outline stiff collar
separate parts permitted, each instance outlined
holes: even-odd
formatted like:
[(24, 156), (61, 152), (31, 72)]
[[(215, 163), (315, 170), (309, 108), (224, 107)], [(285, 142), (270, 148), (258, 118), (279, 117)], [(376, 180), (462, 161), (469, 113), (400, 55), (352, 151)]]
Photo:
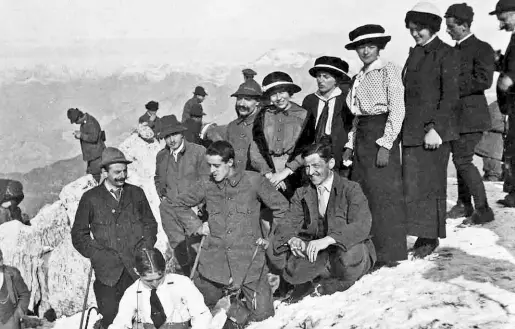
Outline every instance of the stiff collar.
[(327, 99), (320, 94), (319, 90), (316, 91), (315, 94), (319, 99), (325, 102), (326, 102), (336, 97), (341, 95), (342, 94), (342, 90), (337, 86), (332, 92)]
[(331, 170), (329, 175), (321, 184), (317, 186), (317, 190), (320, 187), (322, 187), (325, 191), (330, 192), (333, 185), (334, 177), (334, 172)]
[(170, 148), (170, 154), (174, 154), (172, 153), (179, 154), (184, 154), (186, 147), (186, 142), (184, 138), (183, 140), (180, 147), (175, 151)]
[(469, 38), (474, 35), (473, 33), (469, 33), (469, 34), (460, 40), (455, 43), (458, 45), (459, 45)]
[(374, 62), (369, 65), (366, 69), (362, 68), (358, 74), (359, 75), (363, 75), (373, 70), (379, 70), (383, 69), (386, 65), (386, 63), (382, 61), (380, 57), (378, 57)]
[(119, 189), (122, 189), (123, 191), (123, 186), (121, 187), (117, 187), (111, 184), (108, 179), (105, 179), (104, 181), (104, 185), (107, 190), (108, 191), (110, 192), (114, 190), (115, 191)]
[(244, 173), (242, 171), (234, 170), (233, 169), (233, 174), (222, 181), (220, 182), (216, 182), (215, 180), (215, 184), (221, 189), (228, 183), (233, 187), (235, 187), (241, 180)]

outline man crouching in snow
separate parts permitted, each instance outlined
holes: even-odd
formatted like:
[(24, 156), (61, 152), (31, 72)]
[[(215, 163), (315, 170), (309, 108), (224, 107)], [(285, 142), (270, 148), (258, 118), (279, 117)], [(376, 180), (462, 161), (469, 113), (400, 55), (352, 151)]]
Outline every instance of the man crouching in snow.
[(281, 276), (295, 287), (288, 302), (295, 302), (310, 294), (323, 295), (346, 290), (371, 269), (376, 259), (375, 249), (370, 238), (370, 232), (372, 219), (367, 200), (359, 184), (348, 180), (333, 172), (335, 163), (330, 142), (322, 142), (308, 146), (302, 154), (305, 161), (305, 171), (311, 182), (298, 189), (291, 200), (290, 208), (285, 221), (278, 225), (273, 244), (276, 255), (285, 252), (287, 260)]
[[(231, 144), (225, 141), (216, 141), (210, 145), (206, 152), (206, 159), (210, 169), (210, 177), (203, 177), (197, 183), (181, 193), (173, 200), (172, 205), (174, 219), (183, 226), (188, 235), (198, 234), (206, 237), (199, 256), (198, 271), (194, 277), (194, 283), (203, 295), (207, 306), (213, 308), (221, 298), (227, 295), (233, 296), (231, 307), (228, 311), (229, 320), (225, 328), (243, 326), (250, 321), (260, 321), (274, 315), (271, 287), (268, 282), (265, 254), (258, 245), (266, 246), (267, 242), (263, 239), (260, 226), (260, 209), (262, 203), (272, 211), (274, 223), (280, 223), (288, 210), (288, 202), (265, 177), (255, 172), (236, 170), (234, 149)], [(205, 203), (209, 220), (204, 224), (189, 209), (201, 203)]]

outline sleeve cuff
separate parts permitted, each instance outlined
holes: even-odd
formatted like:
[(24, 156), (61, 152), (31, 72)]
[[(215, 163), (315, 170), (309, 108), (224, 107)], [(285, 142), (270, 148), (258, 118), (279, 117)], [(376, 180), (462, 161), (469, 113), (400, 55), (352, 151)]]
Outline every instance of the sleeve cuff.
[(376, 144), (388, 150), (392, 150), (391, 149), (394, 144), (388, 141), (387, 141), (385, 137), (380, 137), (376, 142)]

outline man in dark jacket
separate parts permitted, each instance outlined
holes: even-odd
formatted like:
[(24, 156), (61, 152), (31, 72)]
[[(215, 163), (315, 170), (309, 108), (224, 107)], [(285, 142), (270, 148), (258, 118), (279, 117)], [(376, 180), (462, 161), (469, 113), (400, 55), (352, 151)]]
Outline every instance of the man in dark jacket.
[(100, 125), (94, 117), (88, 113), (84, 113), (76, 108), (71, 108), (66, 112), (71, 124), (80, 124), (80, 130), (74, 132), (74, 137), (80, 140), (81, 147), (83, 155), (83, 160), (87, 162), (87, 168), (86, 173), (91, 175), (99, 184), (102, 170), (100, 165), (102, 153), (105, 148), (105, 134), (101, 129)]
[(24, 198), (23, 187), (20, 181), (5, 179), (0, 179), (0, 224), (7, 222), (11, 220), (17, 220), (27, 225), (30, 225), (30, 221), (26, 220), (19, 206)]
[[(317, 80), (318, 90), (314, 93), (306, 96), (303, 101), (302, 107), (310, 112), (314, 117), (315, 127), (311, 127), (315, 132), (315, 142), (319, 142), (323, 136), (328, 135), (331, 137), (336, 165), (336, 170), (341, 172), (343, 176), (348, 176), (348, 169), (344, 167), (342, 160), (344, 149), (348, 139), (348, 134), (352, 126), (352, 121), (354, 117), (346, 103), (346, 99), (348, 91), (348, 85), (344, 83), (350, 80), (348, 75), (349, 67), (348, 63), (337, 57), (324, 56), (316, 59), (314, 66), (309, 71), (310, 75)], [(339, 86), (347, 86), (343, 91)]]
[(202, 122), (204, 114), (201, 104), (193, 104), (192, 108), (190, 112), (190, 117), (183, 122), (183, 124), (186, 129), (183, 133), (184, 137), (188, 142), (193, 143), (200, 145), (203, 145), (200, 136), (202, 128)]
[(331, 145), (326, 143), (319, 143), (308, 146), (303, 152), (306, 172), (311, 182), (298, 189), (291, 200), (290, 209), (286, 216), (287, 221), (279, 224), (273, 244), (276, 253), (286, 252), (287, 260), (283, 273), (283, 279), (296, 286), (291, 297), (292, 303), (311, 293), (320, 294), (330, 294), (348, 289), (357, 280), (369, 271), (376, 260), (375, 250), (370, 237), (372, 218), (367, 200), (359, 184), (348, 180), (334, 172), (335, 162)]
[(143, 190), (136, 186), (126, 183), (127, 173), (127, 164), (132, 162), (127, 160), (122, 152), (116, 148), (108, 147), (102, 152), (101, 166), (107, 177), (102, 184), (86, 192), (80, 200), (71, 232), (72, 242), (77, 251), (90, 260), (96, 279), (93, 286), (99, 311), (103, 317), (100, 325), (105, 329), (111, 324), (118, 311), (119, 302), (125, 291), (138, 277), (134, 270), (134, 253), (141, 248), (152, 248), (156, 242), (157, 224)]
[(205, 90), (202, 86), (197, 86), (194, 91), (193, 93), (193, 97), (186, 102), (183, 110), (181, 122), (185, 123), (186, 119), (190, 118), (190, 113), (193, 108), (194, 105), (197, 104), (201, 106), (201, 104), (204, 100), (207, 95), (208, 95)]
[(145, 124), (149, 127), (154, 131), (154, 135), (156, 135), (159, 128), (159, 123), (160, 119), (161, 118), (157, 117), (157, 112), (159, 108), (159, 103), (155, 101), (149, 101), (145, 106), (147, 112), (141, 116), (138, 120), (139, 124)]
[[(209, 170), (205, 158), (205, 147), (186, 141), (183, 135), (187, 129), (181, 124), (180, 124), (174, 115), (162, 117), (162, 124), (160, 135), (166, 141), (166, 146), (156, 155), (156, 170), (154, 178), (156, 190), (161, 200), (160, 211), (163, 228), (168, 238), (170, 245), (174, 252), (174, 256), (183, 274), (189, 276), (190, 269), (193, 264), (194, 256), (190, 248), (190, 244), (195, 243), (194, 239), (186, 239), (184, 229), (174, 220), (172, 212), (172, 203), (180, 193), (196, 183), (204, 175), (209, 175)], [(199, 209), (190, 209), (190, 216), (198, 216)]]
[[(250, 312), (249, 321), (262, 321), (274, 314), (271, 289), (267, 281), (264, 251), (258, 252), (256, 244), (260, 245), (264, 242), (261, 236), (259, 215), (262, 202), (273, 212), (274, 221), (281, 222), (288, 208), (288, 201), (260, 174), (248, 171), (237, 171), (234, 167), (235, 152), (231, 145), (226, 141), (218, 141), (211, 144), (205, 154), (211, 173), (210, 177), (204, 177), (193, 186), (179, 195), (172, 204), (176, 220), (181, 223), (189, 235), (198, 234), (207, 236), (199, 261), (198, 273), (193, 281), (205, 297), (206, 306), (213, 307), (222, 296), (225, 290), (241, 289), (245, 297), (245, 305)], [(205, 202), (209, 216), (208, 222), (203, 223), (196, 217), (191, 215), (190, 208), (198, 205)]]
[[(451, 150), (458, 177), (458, 202), (454, 212), (461, 207), (464, 211), (459, 215), (468, 217), (465, 223), (476, 224), (482, 224), (494, 220), (493, 210), (488, 205), (485, 189), (481, 175), (472, 162), (476, 145), (480, 142), (483, 132), (491, 128), (490, 116), (484, 91), (490, 88), (493, 80), (494, 66), (494, 51), (489, 44), (478, 39), (471, 33), (470, 28), (473, 20), (474, 12), (466, 3), (450, 5), (445, 15), (447, 31), (456, 43), (455, 48), (459, 50), (461, 67), (459, 76), (460, 100), (458, 115), (459, 123), (459, 139), (451, 141)], [(475, 211), (472, 206), (471, 193), (474, 198)]]
[(501, 113), (508, 116), (508, 131), (505, 142), (505, 150), (504, 157), (506, 169), (506, 174), (504, 187), (504, 191), (509, 194), (503, 199), (497, 202), (507, 207), (515, 207), (515, 85), (514, 87), (515, 79), (515, 0), (500, 0), (497, 4), (495, 10), (489, 13), (491, 15), (496, 15), (499, 21), (499, 28), (512, 33), (508, 47), (498, 66), (500, 73), (497, 83), (497, 97)]
[(0, 249), (0, 328), (13, 329), (21, 329), (20, 322), (22, 318), (27, 312), (30, 300), (30, 292), (21, 275), (18, 269), (4, 264), (2, 251)]

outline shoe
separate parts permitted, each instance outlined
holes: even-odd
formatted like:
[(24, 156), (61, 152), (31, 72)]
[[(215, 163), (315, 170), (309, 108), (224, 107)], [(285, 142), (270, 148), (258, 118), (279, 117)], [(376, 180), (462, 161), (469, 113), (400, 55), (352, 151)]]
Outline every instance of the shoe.
[(463, 225), (479, 225), (487, 223), (492, 221), (495, 219), (493, 211), (490, 207), (486, 207), (481, 209), (476, 209), (473, 214), (462, 222)]
[(354, 283), (345, 282), (340, 279), (336, 278), (329, 278), (325, 279), (321, 279), (315, 288), (313, 293), (310, 295), (313, 296), (330, 295), (339, 292), (345, 291), (351, 287)]
[(289, 298), (288, 298), (284, 301), (289, 304), (295, 303), (301, 300), (305, 297), (310, 295), (315, 292), (315, 285), (312, 281), (308, 281), (308, 282), (294, 286), (293, 290)]
[(433, 253), (433, 251), (437, 248), (439, 244), (439, 240), (436, 238), (437, 239), (422, 238), (418, 238), (416, 241), (414, 246), (413, 257), (417, 259), (421, 259)]
[(470, 217), (473, 213), (474, 209), (471, 203), (466, 203), (466, 204), (461, 201), (458, 201), (455, 206), (452, 207), (447, 214), (447, 218), (455, 219), (457, 218), (466, 217)]
[(497, 201), (497, 203), (502, 205), (506, 207), (510, 207), (515, 208), (515, 195), (513, 194), (508, 194), (505, 198)]

